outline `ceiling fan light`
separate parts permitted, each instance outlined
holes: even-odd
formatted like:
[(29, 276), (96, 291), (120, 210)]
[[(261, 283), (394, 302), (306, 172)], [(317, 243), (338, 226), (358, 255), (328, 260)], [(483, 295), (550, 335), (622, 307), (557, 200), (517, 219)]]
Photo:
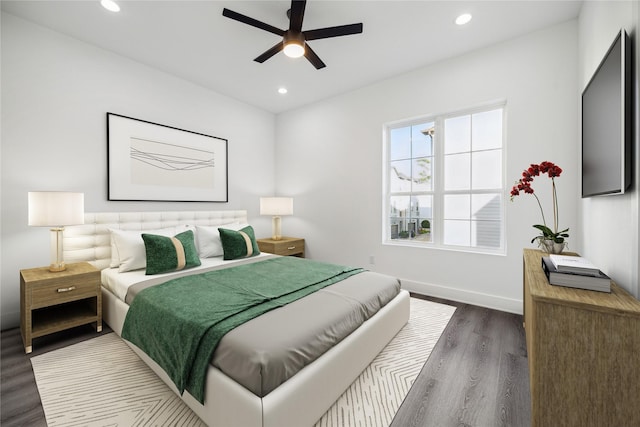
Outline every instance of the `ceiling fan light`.
[(304, 55), (305, 51), (304, 46), (295, 41), (292, 41), (284, 45), (284, 52), (286, 56), (293, 58), (298, 58)]
[(289, 57), (294, 58), (299, 58), (305, 54), (305, 41), (303, 33), (290, 31), (289, 29), (285, 34), (283, 38), (283, 50), (285, 54)]

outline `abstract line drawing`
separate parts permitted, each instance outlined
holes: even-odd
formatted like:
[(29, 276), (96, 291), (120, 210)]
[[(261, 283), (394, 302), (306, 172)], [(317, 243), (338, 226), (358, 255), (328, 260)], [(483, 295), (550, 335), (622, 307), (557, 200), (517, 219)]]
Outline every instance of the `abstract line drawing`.
[[(153, 167), (169, 171), (184, 171), (215, 167), (215, 152), (187, 147), (181, 147), (175, 144), (167, 143), (145, 139), (132, 137), (131, 140), (131, 159), (139, 161)], [(174, 150), (178, 149), (189, 156), (181, 155), (177, 155), (167, 152), (166, 149)], [(154, 151), (148, 151), (147, 145), (153, 145)]]
[(228, 202), (228, 177), (227, 140), (225, 139), (111, 113), (107, 113), (108, 169), (108, 196), (110, 200)]

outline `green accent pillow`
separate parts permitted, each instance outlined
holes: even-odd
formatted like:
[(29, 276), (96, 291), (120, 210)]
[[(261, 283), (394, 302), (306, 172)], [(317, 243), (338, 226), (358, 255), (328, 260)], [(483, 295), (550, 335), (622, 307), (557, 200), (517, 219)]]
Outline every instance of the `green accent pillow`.
[(180, 270), (201, 265), (195, 242), (193, 230), (188, 230), (171, 237), (143, 233), (142, 238), (144, 242), (146, 251), (146, 275), (151, 275)]
[(223, 260), (231, 260), (250, 257), (260, 254), (260, 252), (255, 237), (254, 230), (250, 225), (237, 231), (223, 228), (218, 228), (223, 249)]

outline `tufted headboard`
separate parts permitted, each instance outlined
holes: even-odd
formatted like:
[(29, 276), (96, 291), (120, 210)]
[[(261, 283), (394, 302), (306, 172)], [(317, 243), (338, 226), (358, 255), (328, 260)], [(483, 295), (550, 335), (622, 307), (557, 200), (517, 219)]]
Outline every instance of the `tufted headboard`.
[(234, 222), (247, 223), (247, 212), (243, 210), (230, 210), (228, 211), (201, 211), (123, 212), (85, 213), (85, 224), (65, 227), (63, 238), (64, 262), (72, 262), (87, 261), (99, 269), (107, 268), (111, 262), (110, 229), (135, 230), (143, 230), (156, 229), (180, 225), (201, 225), (218, 226)]

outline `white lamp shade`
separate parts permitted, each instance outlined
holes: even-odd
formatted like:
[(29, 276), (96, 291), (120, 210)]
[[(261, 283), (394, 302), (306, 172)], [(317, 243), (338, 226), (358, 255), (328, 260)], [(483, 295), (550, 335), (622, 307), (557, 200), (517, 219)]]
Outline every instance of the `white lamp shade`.
[(84, 193), (70, 192), (42, 191), (44, 192), (28, 192), (28, 226), (40, 226), (59, 227), (67, 225), (71, 225), (84, 224)]
[(260, 199), (260, 215), (271, 215), (275, 216), (292, 215), (293, 213), (293, 199), (288, 197), (265, 197)]

